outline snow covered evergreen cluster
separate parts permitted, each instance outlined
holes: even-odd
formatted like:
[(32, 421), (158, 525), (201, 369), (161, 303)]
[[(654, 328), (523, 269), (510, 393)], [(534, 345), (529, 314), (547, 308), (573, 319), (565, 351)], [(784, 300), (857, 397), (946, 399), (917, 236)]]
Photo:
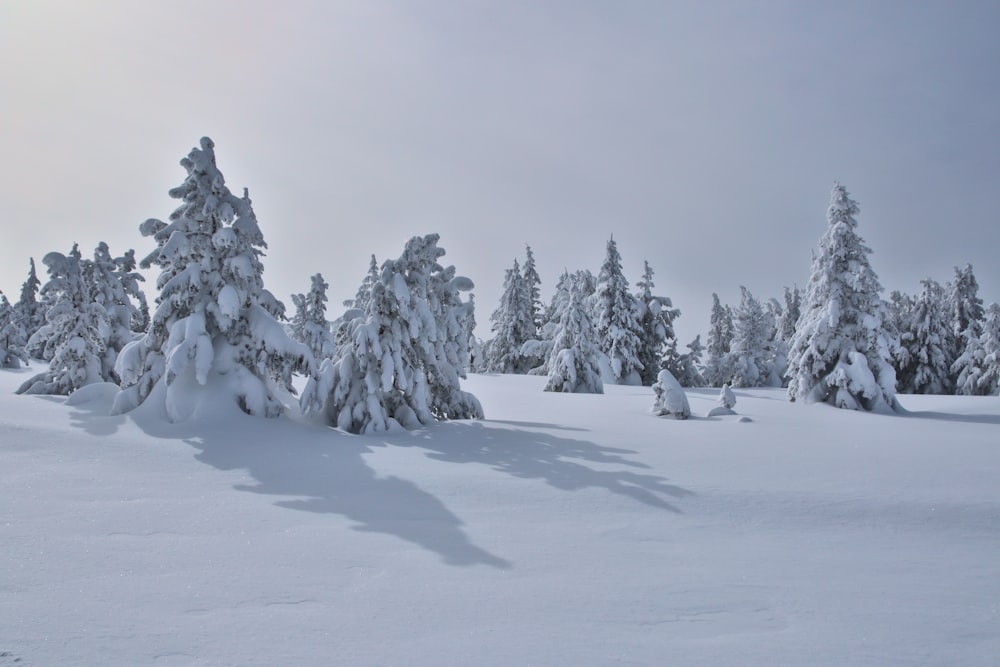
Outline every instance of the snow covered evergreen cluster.
[(483, 410), (476, 398), (459, 387), (469, 353), (471, 306), (460, 294), (473, 288), (472, 280), (456, 275), (454, 266), (443, 267), (438, 261), (446, 252), (438, 244), (438, 234), (409, 239), (400, 258), (383, 263), (378, 279), (372, 283), (366, 309), (356, 311), (346, 324), (348, 343), (340, 347), (335, 358), (325, 360), (316, 376), (310, 379), (300, 400), (304, 413), (323, 415), (329, 424), (353, 433), (381, 432), (397, 426), (412, 429), (439, 419), (483, 418)]
[(523, 271), (517, 261), (506, 273), (500, 305), (491, 318), (494, 337), (483, 344), (482, 359), (475, 369), (487, 372), (544, 374), (550, 377), (546, 390), (583, 393), (600, 393), (606, 383), (652, 386), (662, 368), (670, 368), (692, 386), (704, 383), (698, 365), (702, 353), (700, 337), (688, 345), (689, 353), (678, 354), (673, 322), (680, 314), (669, 297), (654, 295), (653, 270), (647, 261), (636, 293), (630, 292), (616, 241), (612, 238), (607, 242), (605, 258), (597, 278), (589, 270), (565, 271), (559, 279), (549, 306), (543, 309), (538, 294), (539, 278), (530, 245)]
[(48, 363), (48, 369), (26, 380), (18, 389), (18, 393), (67, 395), (88, 384), (119, 380), (114, 365), (118, 353), (142, 331), (148, 316), (145, 298), (139, 286), (142, 276), (135, 272), (134, 253), (130, 250), (124, 256), (113, 258), (107, 245), (102, 242), (95, 248), (93, 260), (84, 259), (75, 243), (69, 254), (50, 252), (43, 259), (50, 278), (41, 289), (44, 305), (44, 323), (40, 324), (32, 315), (43, 310), (33, 298), (35, 287), (38, 283), (33, 262), (18, 305), (22, 326), (36, 327), (26, 342), (26, 351)]
[(284, 305), (262, 286), (264, 239), (247, 192), (234, 196), (217, 166), (213, 142), (206, 138), (181, 161), (187, 178), (168, 194), (181, 202), (167, 222), (149, 218), (139, 229), (156, 244), (139, 266), (160, 268), (154, 312), (150, 314), (133, 250), (114, 258), (104, 242), (85, 260), (76, 244), (68, 253), (50, 252), (42, 259), (49, 277), (43, 286), (32, 260), (17, 304), (0, 292), (0, 368), (18, 368), (34, 357), (48, 365), (21, 385), (19, 393), (68, 394), (88, 384), (110, 381), (121, 386), (112, 410), (120, 414), (150, 403), (167, 419), (177, 421), (218, 410), (220, 397), (250, 415), (278, 416), (294, 401), (293, 375), (307, 376), (299, 408), (341, 429), (359, 434), (420, 426), (442, 419), (482, 418), (482, 405), (459, 385), (467, 370), (546, 375), (546, 392), (603, 393), (605, 383), (653, 386), (656, 414), (686, 418), (690, 413), (682, 387), (721, 386), (719, 414), (731, 414), (735, 397), (730, 387), (787, 387), (790, 401), (827, 403), (844, 408), (891, 411), (897, 407), (896, 393), (1000, 394), (1000, 305), (983, 306), (971, 264), (959, 269), (945, 286), (927, 277), (918, 296), (894, 291), (887, 301), (869, 259), (871, 252), (857, 232), (859, 208), (842, 185), (836, 183), (806, 291), (786, 287), (782, 299), (759, 300), (743, 285), (738, 306), (724, 305), (714, 293), (706, 345), (699, 335), (680, 353), (674, 325), (680, 313), (669, 297), (655, 294), (654, 271), (647, 260), (634, 292), (630, 291), (615, 238), (609, 238), (597, 277), (587, 269), (562, 272), (548, 307), (541, 301), (541, 280), (531, 248), (506, 271), (500, 303), (489, 319), (494, 336), (484, 343), (477, 339), (473, 282), (438, 261), (445, 253), (436, 234), (410, 238), (399, 258), (378, 264), (374, 255), (354, 298), (343, 302), (345, 310), (331, 321), (327, 314), (329, 284), (315, 272), (308, 293), (291, 295), (296, 313), (284, 326)]
[[(18, 392), (68, 394), (90, 383), (113, 382), (120, 386), (111, 411), (117, 415), (147, 405), (171, 422), (211, 414), (228, 403), (251, 415), (278, 416), (294, 401), (293, 374), (309, 376), (300, 405), (306, 413), (324, 413), (331, 423), (354, 432), (380, 431), (397, 423), (409, 428), (438, 419), (483, 417), (480, 403), (458, 385), (471, 361), (470, 343), (475, 325), (474, 302), (460, 295), (472, 289), (472, 281), (437, 263), (444, 253), (435, 234), (411, 239), (400, 258), (378, 267), (375, 259), (348, 310), (331, 324), (326, 315), (328, 285), (319, 273), (312, 276), (309, 292), (292, 296), (297, 312), (286, 330), (283, 304), (264, 288), (262, 257), (267, 247), (247, 191), (234, 196), (217, 166), (213, 141), (205, 137), (180, 163), (187, 175), (183, 183), (168, 193), (181, 202), (167, 222), (149, 218), (139, 228), (156, 246), (141, 262), (142, 268), (158, 267), (156, 308), (150, 317), (133, 251), (114, 259), (105, 243), (98, 244), (93, 260), (84, 259), (76, 244), (67, 255), (53, 251), (43, 258), (50, 279), (40, 289), (33, 259), (19, 302), (12, 306), (4, 294), (0, 300), (0, 364), (15, 368), (35, 357), (48, 363), (48, 369), (24, 382)], [(525, 274), (531, 317), (539, 321), (538, 281), (530, 253)]]

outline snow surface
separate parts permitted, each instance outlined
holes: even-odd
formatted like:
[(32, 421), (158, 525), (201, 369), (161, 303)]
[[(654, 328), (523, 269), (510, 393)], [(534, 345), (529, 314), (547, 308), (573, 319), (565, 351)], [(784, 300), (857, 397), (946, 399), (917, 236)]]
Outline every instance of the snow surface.
[(781, 389), (737, 390), (741, 417), (702, 418), (718, 401), (718, 389), (687, 390), (694, 417), (684, 422), (650, 416), (650, 388), (609, 386), (605, 395), (544, 393), (544, 376), (471, 376), (463, 385), (482, 401), (488, 420), (441, 423), (415, 432), (354, 437), (292, 417), (250, 418), (226, 402), (212, 419), (167, 425), (153, 408), (108, 418), (114, 388), (98, 384), (73, 398), (12, 395), (13, 389), (33, 370), (0, 371), (0, 665), (518, 665), (997, 665), (1000, 652), (1000, 402), (996, 397), (899, 396), (908, 416), (888, 416), (788, 403)]

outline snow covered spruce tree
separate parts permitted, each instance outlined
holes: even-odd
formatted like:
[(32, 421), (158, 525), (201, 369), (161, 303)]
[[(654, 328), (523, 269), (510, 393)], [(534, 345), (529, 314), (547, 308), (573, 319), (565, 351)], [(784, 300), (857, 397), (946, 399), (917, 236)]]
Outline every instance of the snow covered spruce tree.
[(562, 309), (553, 342), (549, 364), (549, 376), (544, 391), (572, 393), (603, 393), (603, 383), (601, 377), (601, 363), (603, 355), (596, 343), (596, 331), (590, 317), (581, 282), (571, 279), (567, 285), (568, 301)]
[(68, 256), (54, 251), (42, 258), (50, 277), (42, 289), (42, 293), (56, 300), (46, 313), (46, 325), (39, 329), (29, 342), (29, 346), (41, 349), (49, 359), (49, 368), (27, 380), (18, 389), (16, 393), (67, 395), (86, 385), (107, 380), (102, 371), (109, 322), (106, 310), (95, 298), (92, 262), (83, 259), (75, 243)]
[(732, 386), (741, 387), (781, 386), (781, 380), (774, 376), (772, 351), (769, 346), (774, 328), (774, 321), (765, 311), (759, 300), (754, 297), (746, 287), (741, 286), (741, 304), (735, 311), (734, 324), (734, 333), (729, 354), (725, 364), (731, 374)]
[(530, 338), (537, 338), (543, 324), (544, 308), (541, 301), (540, 294), (541, 279), (537, 271), (535, 259), (530, 245), (526, 245), (526, 257), (522, 271), (522, 275), (528, 298), (533, 326)]
[(107, 316), (107, 329), (104, 333), (104, 353), (102, 357), (102, 375), (104, 379), (119, 382), (114, 370), (117, 354), (147, 328), (149, 315), (145, 297), (139, 285), (145, 279), (136, 270), (136, 262), (133, 249), (121, 257), (113, 258), (106, 243), (102, 242), (95, 249), (93, 262), (88, 265), (91, 277), (94, 301), (102, 306)]
[(370, 258), (369, 268), (358, 289), (354, 298), (345, 301), (343, 305), (349, 308), (355, 308), (363, 311), (366, 309), (371, 297), (372, 286), (379, 280), (380, 270), (375, 256), (373, 253)]
[(709, 387), (717, 387), (729, 382), (733, 376), (729, 365), (730, 353), (734, 332), (733, 312), (729, 306), (723, 306), (717, 294), (712, 293), (713, 301), (710, 318), (710, 328), (708, 333), (707, 356), (702, 373)]
[(476, 397), (460, 389), (460, 379), (464, 377), (463, 361), (468, 355), (468, 322), (470, 304), (461, 300), (460, 293), (473, 289), (471, 280), (455, 274), (455, 267), (442, 267), (438, 261), (446, 252), (438, 246), (438, 234), (410, 238), (400, 258), (384, 262), (378, 280), (373, 285), (366, 312), (355, 311), (348, 323), (349, 343), (339, 348), (336, 358), (324, 361), (317, 375), (308, 381), (300, 402), (305, 413), (322, 415), (328, 423), (351, 433), (382, 432), (399, 425), (410, 430), (438, 419), (483, 418), (482, 408)]
[(500, 305), (491, 316), (492, 330), (496, 335), (487, 343), (483, 352), (485, 356), (485, 367), (487, 371), (501, 373), (525, 373), (534, 365), (531, 360), (522, 357), (521, 349), (525, 342), (535, 337), (535, 328), (530, 289), (521, 271), (519, 263), (516, 259), (512, 268), (506, 271)]
[(595, 315), (594, 320), (598, 335), (598, 346), (608, 359), (610, 375), (615, 384), (641, 384), (640, 373), (643, 369), (643, 364), (639, 357), (641, 343), (638, 316), (639, 307), (636, 299), (629, 291), (629, 284), (623, 273), (617, 245), (612, 236), (607, 245), (606, 256), (598, 277), (593, 306)]
[(643, 278), (636, 284), (638, 291), (636, 295), (639, 338), (638, 358), (642, 366), (640, 375), (643, 386), (651, 386), (655, 383), (660, 369), (666, 367), (676, 374), (679, 369), (680, 358), (677, 351), (677, 342), (673, 322), (680, 315), (680, 311), (673, 307), (670, 297), (654, 296), (652, 292), (654, 271), (645, 260)]
[(292, 296), (296, 306), (296, 310), (292, 328), (292, 337), (307, 346), (316, 361), (334, 356), (336, 347), (329, 323), (326, 318), (326, 308), (328, 283), (323, 279), (322, 274), (318, 273), (311, 277), (311, 286), (308, 294)]
[(951, 370), (956, 379), (955, 386), (957, 394), (982, 396), (996, 394), (1000, 388), (1000, 305), (993, 303), (986, 310), (980, 333), (975, 335), (973, 327), (967, 327), (963, 335), (964, 340), (963, 352), (954, 363)]
[(168, 193), (182, 202), (170, 217), (169, 223), (150, 218), (139, 227), (142, 235), (152, 237), (158, 246), (140, 263), (142, 267), (159, 266), (157, 305), (147, 334), (126, 346), (118, 356), (116, 370), (124, 386), (112, 406), (115, 414), (127, 412), (152, 399), (164, 407), (169, 421), (181, 421), (213, 409), (218, 399), (229, 399), (247, 414), (270, 416), (282, 414), (284, 407), (278, 395), (288, 388), (292, 372), (311, 372), (312, 358), (307, 347), (290, 339), (275, 318), (282, 316), (283, 306), (263, 286), (261, 257), (266, 246), (246, 190), (241, 199), (230, 192), (216, 163), (213, 141), (202, 137), (199, 148), (194, 148), (180, 164), (188, 173), (183, 183)]
[(37, 298), (41, 284), (36, 272), (36, 267), (33, 257), (29, 261), (29, 271), (28, 276), (22, 286), (19, 299), (14, 306), (15, 316), (22, 327), (27, 340), (40, 328), (45, 324), (45, 304), (39, 302)]
[(993, 303), (987, 309), (982, 335), (980, 337), (980, 345), (984, 353), (981, 373), (977, 383), (986, 395), (1000, 395), (1000, 305)]
[(826, 402), (841, 408), (887, 411), (896, 409), (895, 373), (891, 364), (892, 355), (898, 345), (888, 311), (880, 296), (882, 288), (869, 260), (870, 251), (856, 231), (859, 208), (841, 184), (837, 183), (832, 190), (828, 216), (828, 229), (821, 238), (818, 252), (814, 256), (811, 275), (796, 333), (792, 340), (789, 356), (789, 400), (808, 403)]
[(683, 387), (705, 387), (706, 382), (700, 371), (701, 361), (704, 351), (699, 334), (686, 347), (688, 351), (679, 355), (671, 373)]
[(536, 366), (527, 372), (533, 375), (549, 375), (555, 356), (554, 345), (563, 314), (569, 305), (574, 284), (581, 294), (581, 303), (588, 304), (597, 281), (589, 271), (578, 271), (571, 273), (565, 269), (556, 284), (555, 291), (549, 305), (545, 309), (543, 317), (544, 322), (539, 331), (537, 338), (526, 341), (521, 349), (522, 357), (536, 362)]
[(797, 285), (792, 289), (784, 287), (784, 307), (779, 318), (777, 328), (777, 338), (788, 346), (795, 332), (796, 325), (801, 313), (801, 294)]
[[(981, 336), (985, 313), (982, 300), (978, 295), (978, 284), (971, 264), (966, 264), (963, 268), (955, 267), (955, 278), (947, 286), (947, 302), (945, 306), (950, 323), (953, 346), (951, 350), (951, 363), (953, 364), (964, 354), (967, 340)], [(951, 378), (957, 380), (957, 372)]]
[(10, 303), (5, 294), (0, 291), (0, 368), (20, 368), (22, 364), (28, 364), (28, 357), (24, 349), (26, 342), (26, 337), (23, 325), (14, 307)]
[(897, 374), (897, 388), (900, 393), (913, 394), (943, 394), (952, 392), (952, 383), (950, 373), (951, 363), (951, 352), (953, 348), (951, 322), (946, 311), (945, 290), (935, 281), (929, 278), (921, 281), (922, 289), (909, 316), (905, 329), (900, 332), (900, 341), (907, 353), (901, 356), (902, 364)]

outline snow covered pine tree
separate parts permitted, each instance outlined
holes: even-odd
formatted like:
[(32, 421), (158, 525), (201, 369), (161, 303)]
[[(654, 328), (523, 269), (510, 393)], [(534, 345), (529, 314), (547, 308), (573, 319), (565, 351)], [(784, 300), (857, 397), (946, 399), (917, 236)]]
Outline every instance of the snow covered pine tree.
[(185, 181), (168, 194), (183, 203), (171, 214), (169, 224), (152, 218), (140, 225), (141, 233), (154, 238), (158, 247), (141, 262), (142, 267), (159, 266), (157, 307), (146, 335), (126, 345), (117, 358), (116, 369), (123, 386), (113, 405), (113, 414), (125, 413), (152, 399), (165, 410), (165, 418), (175, 422), (207, 414), (227, 404), (236, 404), (244, 413), (276, 417), (284, 411), (279, 391), (286, 389), (292, 372), (311, 372), (313, 361), (307, 346), (291, 340), (276, 319), (284, 308), (263, 286), (261, 256), (266, 246), (246, 191), (241, 199), (231, 194), (216, 164), (213, 141), (204, 137), (180, 164), (188, 172)]
[(640, 373), (644, 367), (639, 358), (640, 334), (638, 317), (639, 307), (636, 299), (628, 290), (629, 284), (623, 273), (617, 245), (612, 236), (607, 244), (605, 260), (598, 276), (597, 290), (594, 299), (594, 323), (597, 330), (599, 348), (608, 357), (610, 377), (614, 384), (641, 385)]
[(569, 301), (561, 311), (558, 327), (555, 334), (548, 364), (550, 368), (549, 378), (544, 390), (554, 392), (602, 394), (603, 388), (600, 369), (603, 355), (596, 345), (596, 332), (586, 308), (583, 283), (577, 275), (576, 279), (570, 278), (568, 283)]
[(318, 374), (307, 383), (300, 402), (304, 413), (322, 415), (326, 422), (351, 433), (383, 432), (398, 425), (411, 430), (439, 419), (483, 418), (482, 408), (475, 396), (460, 389), (460, 378), (464, 376), (463, 360), (468, 357), (468, 302), (462, 302), (459, 293), (473, 289), (471, 280), (455, 275), (454, 267), (442, 267), (437, 260), (446, 252), (438, 246), (438, 234), (410, 238), (400, 258), (384, 262), (379, 279), (371, 287), (370, 299), (365, 313), (358, 312), (346, 324), (349, 340), (338, 350), (336, 358), (323, 361)]
[(841, 184), (837, 183), (832, 190), (828, 216), (828, 229), (821, 238), (819, 250), (815, 255), (802, 313), (789, 352), (789, 400), (808, 403), (826, 402), (841, 408), (886, 411), (898, 409), (895, 393), (895, 372), (891, 364), (891, 356), (898, 345), (888, 311), (880, 296), (882, 288), (869, 261), (870, 250), (856, 232), (858, 207)]
[(86, 385), (106, 380), (102, 373), (102, 362), (106, 348), (106, 333), (109, 329), (108, 315), (103, 306), (95, 300), (92, 263), (83, 259), (75, 243), (68, 256), (57, 252), (48, 253), (42, 260), (47, 267), (50, 278), (43, 288), (42, 293), (56, 300), (46, 313), (47, 324), (39, 329), (29, 342), (29, 346), (42, 349), (49, 358), (49, 368), (27, 380), (18, 389), (16, 393), (67, 395)]

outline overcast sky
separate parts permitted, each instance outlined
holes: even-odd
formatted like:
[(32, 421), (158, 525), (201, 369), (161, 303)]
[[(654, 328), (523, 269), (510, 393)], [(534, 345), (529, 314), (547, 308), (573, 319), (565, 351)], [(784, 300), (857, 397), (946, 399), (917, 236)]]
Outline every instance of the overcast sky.
[(781, 294), (782, 286), (808, 282), (811, 251), (824, 231), (830, 187), (838, 179), (861, 204), (860, 233), (875, 251), (871, 261), (885, 288), (915, 292), (926, 275), (945, 283), (956, 264), (973, 263), (985, 301), (1000, 300), (1000, 38), (999, 2), (806, 2), (503, 0), (252, 2), (93, 0), (5, 0), (0, 5), (0, 287), (15, 301), (30, 258), (79, 243), (87, 256), (102, 239), (116, 255), (131, 247), (142, 257), (154, 247), (137, 229), (146, 217), (166, 218), (177, 204), (166, 195), (185, 175), (178, 162), (206, 134), (216, 142), (217, 161), (234, 193), (248, 186), (266, 239), (265, 285), (290, 307), (289, 293), (308, 290), (310, 274), (321, 271), (330, 284), (331, 305), (353, 295), (373, 252), (380, 261), (398, 256), (407, 237), (438, 231), (449, 262), (475, 281), (481, 336), (488, 337), (488, 317), (498, 303), (504, 269), (533, 246), (547, 301), (563, 268), (598, 270), (613, 232), (633, 286), (647, 258), (656, 273), (656, 292), (670, 296), (683, 313), (677, 324), (682, 345), (707, 330), (712, 291), (735, 305), (741, 283), (762, 299)]

